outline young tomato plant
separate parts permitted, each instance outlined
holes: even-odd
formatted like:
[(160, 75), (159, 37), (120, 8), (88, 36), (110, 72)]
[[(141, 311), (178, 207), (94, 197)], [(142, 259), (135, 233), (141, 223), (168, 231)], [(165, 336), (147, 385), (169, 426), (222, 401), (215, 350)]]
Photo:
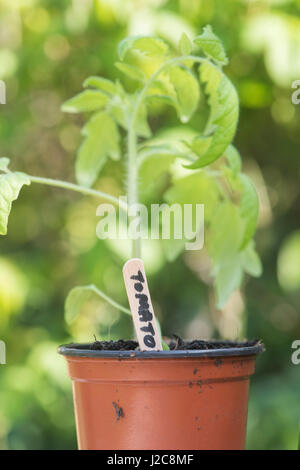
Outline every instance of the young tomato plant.
[[(123, 83), (94, 76), (86, 78), (83, 91), (63, 104), (62, 110), (71, 113), (92, 113), (82, 130), (83, 140), (78, 152), (75, 169), (77, 184), (33, 176), (9, 170), (7, 157), (0, 160), (0, 234), (6, 234), (8, 218), (12, 203), (18, 196), (23, 185), (38, 183), (69, 189), (113, 203), (124, 211), (141, 200), (147, 201), (149, 188), (152, 187), (151, 201), (156, 198), (171, 204), (201, 203), (205, 205), (206, 248), (211, 260), (211, 275), (214, 285), (218, 307), (222, 307), (232, 292), (240, 286), (245, 271), (254, 276), (260, 275), (261, 265), (253, 241), (258, 215), (258, 200), (256, 192), (248, 177), (241, 171), (241, 160), (238, 152), (232, 145), (238, 122), (239, 104), (236, 90), (222, 69), (228, 62), (222, 43), (209, 26), (192, 41), (183, 33), (177, 51), (171, 50), (166, 42), (156, 37), (128, 37), (120, 43), (118, 51), (119, 60), (115, 65), (124, 76)], [(92, 187), (108, 159), (119, 160), (125, 147), (124, 160), (127, 168), (125, 181), (127, 203)], [(77, 315), (88, 296), (99, 295), (121, 311), (130, 315), (129, 310), (110, 298), (93, 285), (73, 288), (66, 301), (67, 321)], [(150, 123), (165, 112), (166, 107), (173, 107), (181, 124), (177, 127), (159, 132), (153, 137)], [(170, 240), (162, 245), (169, 261), (173, 261), (184, 248), (184, 240)], [(171, 182), (163, 192), (156, 185), (161, 175), (167, 172), (171, 175)], [(141, 238), (132, 240), (132, 257), (142, 257)], [(178, 161), (182, 167), (178, 177)], [(173, 171), (177, 163), (177, 176)]]

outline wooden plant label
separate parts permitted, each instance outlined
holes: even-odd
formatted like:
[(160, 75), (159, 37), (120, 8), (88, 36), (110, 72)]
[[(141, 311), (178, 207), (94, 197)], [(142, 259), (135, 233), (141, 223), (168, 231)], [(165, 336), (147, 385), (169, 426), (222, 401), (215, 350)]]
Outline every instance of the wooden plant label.
[(130, 307), (139, 344), (141, 351), (161, 351), (162, 349), (161, 339), (155, 318), (144, 268), (142, 260), (134, 257), (126, 262), (123, 268), (123, 275)]

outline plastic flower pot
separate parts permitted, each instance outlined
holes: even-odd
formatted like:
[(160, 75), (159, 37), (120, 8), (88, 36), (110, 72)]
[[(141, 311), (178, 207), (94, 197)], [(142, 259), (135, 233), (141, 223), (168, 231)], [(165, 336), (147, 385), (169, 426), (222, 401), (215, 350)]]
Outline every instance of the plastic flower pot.
[(73, 383), (73, 389), (78, 445), (79, 449), (132, 450), (179, 450), (244, 449), (245, 443), (248, 401), (249, 379), (254, 372), (256, 355), (264, 349), (261, 344), (249, 347), (208, 350), (165, 351), (153, 353), (133, 351), (109, 351), (89, 350), (89, 345), (74, 344), (61, 346), (58, 351), (67, 358), (69, 373)]

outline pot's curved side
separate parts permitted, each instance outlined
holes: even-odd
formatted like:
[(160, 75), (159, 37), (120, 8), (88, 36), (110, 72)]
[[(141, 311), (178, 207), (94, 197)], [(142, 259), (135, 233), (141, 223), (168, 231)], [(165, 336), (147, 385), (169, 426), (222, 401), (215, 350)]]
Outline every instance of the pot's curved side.
[(249, 378), (254, 372), (255, 358), (254, 353), (245, 356), (157, 358), (127, 357), (82, 357), (66, 355), (70, 376), (73, 383), (73, 387), (78, 443), (80, 449), (152, 449), (185, 450), (220, 449), (243, 449), (245, 444), (248, 398)]

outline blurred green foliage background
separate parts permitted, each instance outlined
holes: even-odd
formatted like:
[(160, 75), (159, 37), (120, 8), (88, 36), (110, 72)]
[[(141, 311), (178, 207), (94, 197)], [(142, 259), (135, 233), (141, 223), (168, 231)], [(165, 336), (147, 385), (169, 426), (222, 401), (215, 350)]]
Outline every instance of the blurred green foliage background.
[[(91, 74), (114, 78), (120, 75), (114, 66), (117, 43), (128, 34), (158, 34), (171, 43), (177, 42), (183, 30), (191, 36), (209, 22), (224, 42), (231, 61), (225, 70), (238, 88), (241, 104), (241, 116), (235, 143), (242, 155), (245, 170), (252, 178), (260, 196), (260, 215), (256, 243), (264, 264), (264, 273), (260, 279), (247, 279), (241, 292), (236, 292), (222, 311), (214, 310), (210, 283), (207, 279), (205, 255), (185, 253), (172, 264), (167, 263), (155, 242), (146, 244), (145, 255), (155, 308), (165, 334), (177, 333), (185, 337), (210, 337), (220, 335), (234, 339), (241, 318), (247, 319), (247, 336), (263, 338), (268, 350), (258, 359), (256, 376), (252, 382), (249, 414), (248, 449), (292, 449), (297, 447), (300, 399), (300, 367), (291, 364), (291, 343), (300, 337), (300, 204), (300, 170), (299, 159), (300, 137), (300, 107), (291, 103), (292, 82), (300, 77), (300, 0), (13, 0), (0, 0), (0, 77), (7, 85), (7, 105), (1, 105), (0, 122), (1, 155), (12, 158), (12, 168), (36, 175), (74, 181), (74, 159), (81, 137), (82, 116), (63, 115), (59, 105), (81, 90), (83, 80)], [(7, 345), (7, 365), (0, 365), (0, 449), (76, 449), (71, 387), (63, 358), (57, 356), (56, 349), (59, 344), (71, 341), (92, 341), (94, 333), (103, 338), (132, 337), (132, 326), (129, 320), (104, 303), (89, 303), (73, 325), (67, 327), (63, 313), (64, 299), (72, 286), (93, 282), (121, 303), (127, 304), (122, 280), (121, 267), (127, 255), (121, 244), (96, 240), (96, 201), (56, 189), (32, 185), (24, 190), (13, 208), (7, 237), (0, 239), (0, 337)], [(96, 187), (117, 195), (121, 193), (124, 168), (111, 162), (102, 174)], [(173, 125), (174, 115), (165, 113), (153, 127)]]

